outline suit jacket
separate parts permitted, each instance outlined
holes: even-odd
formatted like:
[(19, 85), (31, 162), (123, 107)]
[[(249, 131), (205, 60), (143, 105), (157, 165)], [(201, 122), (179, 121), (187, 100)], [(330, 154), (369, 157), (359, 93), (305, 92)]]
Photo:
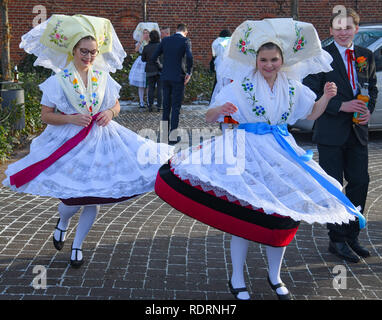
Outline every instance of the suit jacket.
[[(343, 145), (347, 140), (351, 131), (353, 129), (359, 141), (362, 145), (366, 145), (368, 140), (368, 125), (357, 125), (352, 122), (353, 113), (339, 111), (342, 103), (348, 101), (355, 99), (350, 82), (348, 78), (345, 66), (341, 56), (336, 46), (333, 43), (328, 46), (323, 48), (334, 58), (331, 64), (333, 70), (327, 73), (322, 73), (310, 75), (303, 80), (303, 83), (312, 89), (317, 94), (317, 101), (323, 94), (323, 90), (325, 83), (329, 81), (337, 84), (337, 95), (331, 99), (324, 113), (316, 120), (313, 135), (313, 141), (320, 144), (339, 146)], [(354, 46), (354, 53), (356, 58), (363, 56), (367, 59), (367, 66), (361, 73), (356, 66), (356, 69), (359, 84), (369, 83), (369, 93), (370, 99), (368, 106), (371, 114), (374, 111), (378, 90), (376, 86), (376, 67), (373, 54), (370, 50), (358, 46)]]
[[(161, 76), (161, 80), (167, 80), (179, 82), (183, 82), (186, 74), (191, 74), (193, 62), (193, 57), (191, 52), (191, 48), (189, 39), (177, 33), (171, 36), (163, 38), (160, 44), (152, 56), (150, 60), (155, 61), (163, 53), (163, 67)], [(185, 63), (183, 59), (185, 55)]]
[(143, 62), (146, 62), (145, 70), (147, 78), (148, 77), (159, 75), (162, 69), (162, 64), (160, 60), (162, 56), (158, 57), (155, 61), (151, 61), (151, 57), (156, 50), (159, 46), (160, 44), (159, 42), (155, 43), (149, 42), (149, 44), (144, 47), (141, 57)]

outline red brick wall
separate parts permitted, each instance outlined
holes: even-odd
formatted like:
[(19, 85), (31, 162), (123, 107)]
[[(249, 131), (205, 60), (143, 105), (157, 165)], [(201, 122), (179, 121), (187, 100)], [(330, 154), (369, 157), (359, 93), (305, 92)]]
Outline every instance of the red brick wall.
[[(187, 23), (189, 30), (189, 36), (192, 41), (193, 54), (196, 60), (207, 66), (211, 56), (211, 44), (222, 29), (228, 28), (232, 31), (242, 22), (249, 19), (254, 20), (266, 17), (291, 17), (291, 1), (227, 0), (147, 0), (147, 21), (157, 22), (161, 26), (170, 26), (172, 33), (179, 22)], [(55, 13), (70, 15), (80, 13), (105, 17), (111, 20), (127, 53), (133, 53), (134, 45), (132, 34), (138, 22), (143, 20), (142, 0), (104, 0), (99, 2), (92, 0), (10, 0), (9, 9), (9, 17), (12, 28), (11, 59), (16, 63), (24, 56), (24, 52), (18, 48), (21, 35), (25, 33), (31, 29), (33, 20), (39, 13), (33, 13), (33, 8), (38, 5), (44, 6), (47, 11), (47, 17)], [(351, 7), (357, 10), (361, 16), (361, 22), (382, 22), (382, 0), (344, 0), (340, 2), (327, 0), (299, 0), (299, 20), (313, 23), (317, 29), (321, 38), (326, 38), (328, 34), (328, 23), (332, 8), (339, 4)]]

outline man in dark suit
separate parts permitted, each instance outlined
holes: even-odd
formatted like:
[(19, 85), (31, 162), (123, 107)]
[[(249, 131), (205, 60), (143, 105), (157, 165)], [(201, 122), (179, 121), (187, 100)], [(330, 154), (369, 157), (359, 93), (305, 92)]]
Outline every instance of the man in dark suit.
[[(317, 100), (322, 96), (325, 82), (335, 82), (337, 86), (337, 96), (331, 99), (324, 114), (316, 120), (313, 136), (313, 141), (317, 143), (319, 155), (319, 163), (324, 170), (342, 184), (344, 178), (347, 182), (346, 194), (355, 206), (360, 206), (363, 213), (365, 206), (369, 183), (368, 164), (368, 124), (370, 116), (374, 109), (378, 91), (376, 85), (376, 68), (373, 54), (370, 50), (354, 45), (353, 40), (359, 28), (359, 16), (354, 10), (347, 8), (345, 18), (341, 12), (332, 16), (330, 32), (334, 39), (333, 43), (324, 48), (333, 58), (332, 66), (333, 71), (309, 76), (302, 81), (317, 94)], [(368, 250), (359, 243), (358, 237), (360, 230), (358, 221), (352, 221), (348, 224), (327, 224), (328, 234), (330, 239), (329, 248), (330, 252), (350, 262), (359, 262), (359, 256), (366, 257), (370, 255)], [(368, 104), (355, 98), (360, 92), (358, 83), (362, 85), (368, 82), (368, 94), (370, 98)], [(359, 124), (355, 124), (352, 120), (354, 112), (360, 113)], [(360, 59), (366, 61), (361, 66)]]
[[(167, 122), (170, 120), (169, 128), (170, 132), (178, 128), (180, 110), (184, 94), (184, 88), (190, 79), (192, 70), (193, 60), (191, 49), (191, 44), (188, 38), (186, 37), (188, 32), (185, 24), (178, 24), (177, 31), (174, 35), (163, 38), (163, 39), (158, 48), (151, 57), (151, 61), (155, 61), (163, 53), (163, 67), (161, 75), (161, 78), (163, 90), (163, 113), (162, 120)], [(171, 121), (170, 118), (170, 112), (171, 114)]]

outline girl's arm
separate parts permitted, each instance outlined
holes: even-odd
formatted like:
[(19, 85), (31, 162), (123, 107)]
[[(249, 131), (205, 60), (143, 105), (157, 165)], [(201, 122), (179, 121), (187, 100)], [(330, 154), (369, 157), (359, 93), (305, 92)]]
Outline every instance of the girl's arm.
[(329, 102), (337, 93), (337, 88), (335, 83), (333, 82), (326, 82), (324, 88), (324, 93), (319, 100), (316, 101), (313, 107), (312, 112), (312, 113), (305, 118), (308, 120), (315, 120), (322, 115), (322, 114), (325, 110)]
[(233, 104), (229, 102), (226, 102), (226, 103), (220, 106), (218, 106), (214, 108), (210, 108), (206, 113), (206, 122), (207, 122), (211, 123), (216, 121), (219, 117), (221, 115), (230, 115), (236, 112), (237, 112), (238, 108)]
[(42, 105), (41, 106), (41, 118), (44, 123), (52, 125), (56, 125), (73, 124), (84, 127), (88, 126), (90, 123), (92, 118), (90, 115), (78, 114), (67, 114), (69, 115), (54, 112), (54, 108), (49, 107)]

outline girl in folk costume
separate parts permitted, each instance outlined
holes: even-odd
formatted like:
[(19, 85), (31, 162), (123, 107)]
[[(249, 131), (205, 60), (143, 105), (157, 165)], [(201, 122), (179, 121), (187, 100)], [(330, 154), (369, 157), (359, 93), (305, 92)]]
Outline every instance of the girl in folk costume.
[(234, 81), (222, 89), (205, 115), (208, 122), (222, 121), (223, 116), (229, 115), (240, 124), (235, 130), (225, 130), (222, 136), (216, 137), (196, 147), (179, 152), (159, 170), (155, 187), (157, 194), (176, 209), (211, 226), (232, 234), (231, 253), (233, 273), (228, 285), (233, 295), (239, 299), (249, 299), (249, 294), (245, 284), (243, 271), (249, 240), (266, 245), (268, 264), (268, 282), (280, 299), (291, 299), (290, 293), (280, 279), (280, 270), (285, 249), (296, 233), (301, 220), (311, 223), (344, 223), (358, 216), (363, 228), (365, 221), (363, 217), (341, 191), (341, 184), (326, 174), (312, 158), (312, 154), (297, 146), (293, 137), (288, 133), (287, 126), (302, 118), (315, 119), (324, 111), (329, 100), (336, 95), (336, 86), (332, 83), (326, 83), (323, 97), (315, 102), (316, 95), (299, 81), (307, 74), (330, 70), (331, 58), (323, 51), (316, 31), (311, 24), (295, 21), (290, 18), (243, 22), (233, 33), (226, 61), (226, 76)]
[(171, 150), (167, 145), (154, 143), (139, 136), (112, 120), (120, 112), (119, 97), (120, 85), (108, 74), (121, 68), (125, 53), (110, 21), (102, 18), (82, 15), (53, 15), (50, 19), (39, 25), (22, 37), (21, 48), (37, 56), (35, 64), (52, 69), (56, 73), (39, 86), (43, 93), (41, 104), (41, 116), (47, 126), (40, 136), (33, 140), (28, 155), (8, 167), (3, 184), (18, 192), (59, 198), (62, 202), (58, 205), (59, 217), (53, 237), (53, 243), (57, 250), (62, 250), (71, 217), (84, 206), (73, 243), (70, 261), (73, 267), (79, 267), (83, 263), (82, 244), (95, 220), (101, 204), (120, 202), (140, 194), (153, 190), (156, 173), (161, 163), (167, 160)]
[(137, 41), (135, 48), (135, 52), (139, 52), (139, 55), (132, 65), (129, 75), (129, 84), (138, 87), (139, 103), (140, 107), (143, 108), (145, 107), (144, 99), (146, 84), (146, 74), (145, 70), (146, 62), (142, 62), (141, 56), (143, 49), (149, 42), (149, 35), (152, 30), (156, 30), (160, 33), (159, 27), (157, 23), (147, 22), (140, 22), (136, 28), (133, 34), (133, 38)]

